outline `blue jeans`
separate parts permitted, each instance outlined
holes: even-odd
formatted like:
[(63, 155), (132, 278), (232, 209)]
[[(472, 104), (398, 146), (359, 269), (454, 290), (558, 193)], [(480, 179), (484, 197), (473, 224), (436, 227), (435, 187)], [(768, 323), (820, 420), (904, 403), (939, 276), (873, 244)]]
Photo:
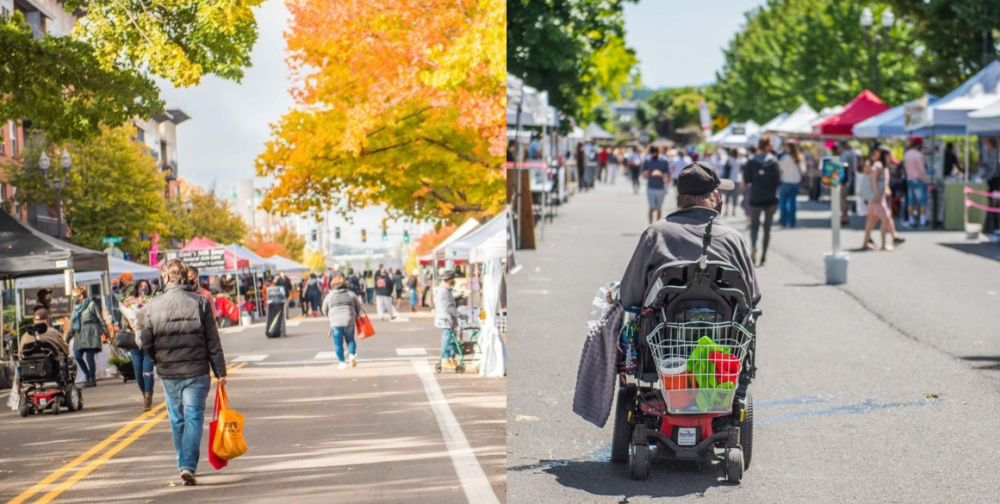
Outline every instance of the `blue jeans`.
[(372, 304), (374, 297), (375, 291), (374, 287), (370, 287), (372, 288), (367, 288), (366, 292), (367, 304)]
[(348, 354), (356, 356), (355, 327), (351, 325), (349, 326), (337, 327), (335, 326), (331, 327), (331, 333), (334, 340), (335, 349), (338, 360), (342, 363), (345, 362), (344, 348), (344, 341), (346, 338), (347, 344)]
[(417, 289), (415, 288), (409, 288), (409, 296), (411, 308), (415, 308), (417, 306), (418, 298), (417, 293)]
[(95, 379), (96, 366), (95, 361), (95, 354), (98, 350), (90, 349), (85, 350), (75, 350), (74, 355), (79, 367), (84, 373), (85, 377), (89, 380)]
[(171, 379), (163, 378), (162, 383), (165, 393), (168, 413), (171, 424), (174, 449), (177, 454), (178, 468), (196, 471), (200, 455), (200, 447), (204, 422), (204, 414), (206, 407), (206, 400), (211, 383), (211, 378), (208, 374), (185, 379)]
[(779, 204), (780, 216), (779, 223), (785, 227), (793, 227), (796, 225), (797, 197), (801, 183), (782, 183), (779, 190)]
[(907, 180), (907, 187), (908, 191), (907, 198), (907, 205), (912, 208), (927, 207), (928, 203), (927, 190), (927, 186), (920, 180)]
[(456, 354), (456, 350), (454, 344), (451, 343), (450, 338), (454, 333), (451, 329), (447, 328), (442, 328), (442, 347), (441, 354), (443, 359), (452, 359)]
[(145, 393), (149, 392), (153, 392), (154, 384), (154, 364), (152, 360), (148, 358), (142, 350), (129, 350), (133, 365), (135, 374), (136, 382), (141, 391)]

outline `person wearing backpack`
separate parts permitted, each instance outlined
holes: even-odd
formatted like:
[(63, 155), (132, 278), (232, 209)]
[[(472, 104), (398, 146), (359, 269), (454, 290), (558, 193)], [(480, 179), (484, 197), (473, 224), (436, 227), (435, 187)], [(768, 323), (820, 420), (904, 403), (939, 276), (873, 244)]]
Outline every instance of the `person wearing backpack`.
[[(758, 151), (745, 165), (744, 181), (750, 186), (747, 196), (749, 202), (751, 223), (750, 231), (751, 241), (751, 258), (756, 265), (761, 266), (765, 263), (773, 217), (778, 207), (779, 200), (777, 196), (781, 183), (781, 174), (777, 158), (775, 157), (770, 135), (765, 134), (758, 140)], [(757, 262), (757, 241), (761, 223), (762, 213), (764, 222), (763, 246), (759, 264)]]

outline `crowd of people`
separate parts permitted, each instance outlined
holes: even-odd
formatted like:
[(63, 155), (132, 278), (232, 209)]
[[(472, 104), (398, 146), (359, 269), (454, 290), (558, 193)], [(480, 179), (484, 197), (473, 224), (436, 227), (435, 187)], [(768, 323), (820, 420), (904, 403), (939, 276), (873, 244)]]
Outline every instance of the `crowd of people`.
[[(892, 251), (906, 240), (897, 234), (896, 221), (906, 230), (930, 227), (928, 199), (930, 182), (921, 137), (910, 138), (901, 159), (894, 157), (890, 148), (879, 142), (870, 143), (866, 153), (847, 140), (822, 144), (789, 140), (784, 142), (765, 134), (753, 145), (736, 148), (699, 148), (695, 146), (664, 148), (653, 144), (644, 149), (637, 145), (611, 148), (578, 143), (575, 150), (576, 178), (580, 191), (587, 192), (597, 183), (614, 184), (619, 167), (626, 171), (637, 194), (645, 180), (650, 224), (662, 218), (662, 207), (669, 189), (676, 186), (680, 171), (693, 163), (701, 163), (715, 170), (721, 180), (731, 180), (733, 189), (721, 190), (722, 198), (717, 209), (724, 217), (735, 216), (740, 208), (747, 218), (752, 260), (757, 266), (765, 263), (775, 217), (779, 226), (788, 229), (798, 227), (797, 214), (800, 194), (818, 202), (823, 192), (821, 159), (827, 155), (838, 160), (844, 168), (841, 196), (841, 224), (850, 225), (850, 213), (864, 217), (864, 242), (861, 249)], [(986, 150), (978, 164), (991, 191), (1000, 190), (1000, 170), (996, 138), (986, 138)], [(963, 172), (951, 143), (945, 147), (943, 177)], [(1000, 214), (988, 213), (983, 230), (988, 236), (1000, 229)], [(878, 248), (871, 235), (877, 227), (883, 238)]]
[[(351, 268), (343, 272), (339, 265), (335, 265), (322, 274), (311, 273), (300, 281), (297, 291), (302, 314), (308, 316), (318, 317), (321, 313), (322, 300), (334, 289), (333, 279), (344, 278), (344, 288), (358, 295), (363, 304), (375, 306), (380, 320), (397, 318), (399, 310), (408, 305), (411, 312), (416, 311), (418, 307), (427, 307), (427, 293), (431, 286), (430, 271), (417, 269), (407, 275), (399, 268), (393, 270), (381, 263), (377, 269), (358, 272)], [(285, 286), (287, 295), (291, 295), (291, 281), (282, 271), (279, 285)], [(419, 292), (423, 285), (423, 295)]]

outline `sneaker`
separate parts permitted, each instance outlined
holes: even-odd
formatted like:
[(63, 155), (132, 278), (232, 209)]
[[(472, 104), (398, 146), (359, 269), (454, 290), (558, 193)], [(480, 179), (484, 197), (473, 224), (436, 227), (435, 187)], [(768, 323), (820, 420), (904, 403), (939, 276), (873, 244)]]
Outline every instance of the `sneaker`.
[(183, 469), (180, 474), (184, 486), (196, 486), (197, 482), (195, 473), (189, 469)]
[(343, 362), (340, 362), (338, 365), (338, 369), (341, 370), (343, 370), (347, 368), (347, 363)]
[(905, 238), (901, 238), (897, 237), (898, 238), (894, 238), (893, 241), (894, 245), (899, 245), (905, 242), (906, 241)]
[(350, 363), (351, 367), (357, 367), (357, 360), (355, 355), (350, 355), (349, 358)]
[(906, 229), (910, 229), (915, 226), (914, 225), (914, 221), (911, 219), (902, 222), (902, 227)]
[(920, 221), (920, 227), (926, 227), (927, 225), (927, 221), (926, 216), (922, 215), (921, 214)]

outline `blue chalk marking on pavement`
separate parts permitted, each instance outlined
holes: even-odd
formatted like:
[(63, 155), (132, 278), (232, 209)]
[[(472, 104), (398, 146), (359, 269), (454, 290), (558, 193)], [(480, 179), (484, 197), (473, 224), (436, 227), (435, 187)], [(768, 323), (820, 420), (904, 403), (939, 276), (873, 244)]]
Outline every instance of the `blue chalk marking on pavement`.
[(776, 422), (811, 416), (826, 416), (840, 414), (864, 414), (889, 409), (907, 407), (932, 406), (938, 405), (939, 399), (926, 399), (914, 401), (902, 402), (878, 403), (872, 399), (868, 399), (858, 404), (839, 406), (816, 410), (809, 410), (786, 414), (764, 419), (755, 419), (755, 424), (760, 425)]

